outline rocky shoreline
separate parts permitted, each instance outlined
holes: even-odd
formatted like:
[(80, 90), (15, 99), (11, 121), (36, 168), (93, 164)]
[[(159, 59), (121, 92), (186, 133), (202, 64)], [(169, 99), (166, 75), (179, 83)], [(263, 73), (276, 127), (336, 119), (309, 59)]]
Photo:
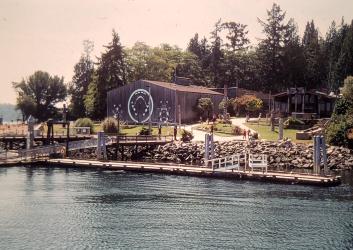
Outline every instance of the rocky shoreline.
[[(297, 144), (289, 142), (276, 142), (254, 141), (249, 144), (241, 141), (232, 141), (228, 142), (215, 143), (215, 158), (235, 154), (244, 154), (244, 152), (249, 152), (255, 154), (264, 154), (268, 155), (269, 167), (274, 169), (293, 168), (298, 168), (311, 169), (313, 166), (313, 146), (310, 144)], [(180, 163), (199, 164), (203, 164), (204, 148), (203, 144), (185, 143), (172, 143), (160, 147), (149, 153), (146, 157), (152, 160), (168, 161)], [(343, 147), (327, 146), (328, 163), (328, 167), (333, 170), (336, 169), (353, 169), (353, 151)]]
[[(215, 142), (215, 158), (236, 154), (243, 154), (246, 152), (256, 154), (264, 154), (268, 155), (269, 169), (281, 170), (298, 168), (301, 169), (312, 169), (313, 165), (313, 148), (312, 144), (299, 144), (288, 142), (253, 141), (248, 144), (243, 141), (230, 141), (226, 142)], [(202, 165), (204, 154), (204, 145), (196, 143), (173, 142), (162, 146), (158, 146), (154, 148), (141, 148), (135, 152), (132, 148), (126, 148), (124, 153), (126, 157), (125, 160), (141, 161), (164, 162), (183, 164)], [(328, 163), (328, 167), (333, 170), (353, 169), (353, 151), (343, 147), (327, 146)], [(77, 152), (72, 152), (71, 157), (75, 158), (96, 159), (95, 149)]]

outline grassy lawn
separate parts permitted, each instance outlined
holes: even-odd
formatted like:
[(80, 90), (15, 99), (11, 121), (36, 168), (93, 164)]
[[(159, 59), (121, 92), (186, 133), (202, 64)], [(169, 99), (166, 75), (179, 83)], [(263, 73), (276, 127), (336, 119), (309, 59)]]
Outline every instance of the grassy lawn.
[[(142, 126), (144, 125), (123, 125), (121, 128), (121, 133), (125, 135), (132, 136), (139, 135), (137, 134), (141, 131), (142, 127), (144, 127), (148, 128), (148, 125)], [(162, 136), (173, 136), (174, 134), (174, 127), (172, 126), (162, 126)], [(66, 128), (64, 128), (59, 124), (55, 124), (54, 127), (54, 133), (57, 135), (61, 135), (65, 136), (66, 134)], [(93, 129), (93, 134), (95, 134), (100, 131), (102, 131), (102, 127), (101, 124), (94, 124)], [(152, 135), (158, 135), (158, 127), (152, 127)], [(45, 124), (43, 131), (43, 135), (46, 136), (47, 132), (47, 127)], [(178, 136), (180, 136), (182, 131), (178, 129)], [(73, 130), (71, 126), (70, 128), (70, 134), (74, 133), (73, 132)]]
[[(246, 126), (258, 132), (261, 139), (269, 140), (270, 141), (274, 141), (278, 140), (278, 127), (275, 127), (275, 131), (273, 132), (271, 131), (270, 126), (265, 124), (266, 123), (260, 123), (259, 125), (256, 123), (246, 123)], [(288, 138), (292, 141), (298, 143), (310, 143), (313, 141), (309, 140), (296, 140), (296, 132), (299, 130), (291, 129), (284, 129), (284, 138)]]
[[(144, 127), (148, 128), (148, 125), (142, 126), (144, 125), (123, 125), (121, 128), (121, 133), (128, 136), (132, 136), (139, 135), (137, 134), (141, 131), (142, 127)], [(167, 126), (169, 127), (163, 126), (162, 127), (162, 136), (168, 136), (168, 135), (172, 136), (174, 133), (174, 127), (172, 126)], [(102, 128), (100, 124), (94, 124), (94, 133), (97, 133), (98, 131), (102, 131)], [(152, 135), (158, 135), (158, 127), (152, 127)], [(181, 132), (178, 128), (178, 134), (179, 136)]]
[[(143, 126), (141, 125), (133, 125), (135, 126), (130, 126), (122, 127), (122, 134), (131, 135), (137, 135), (141, 130)], [(174, 133), (174, 127), (170, 126), (168, 127), (162, 127), (162, 136), (172, 136)], [(158, 135), (158, 127), (152, 127), (152, 135)], [(180, 132), (178, 128), (178, 135), (180, 135)], [(148, 128), (148, 125), (144, 126), (144, 127)]]
[[(235, 136), (234, 132), (235, 126), (230, 124), (215, 123), (214, 126), (214, 134), (221, 136), (229, 137), (230, 136)], [(205, 123), (196, 127), (196, 129), (203, 130), (201, 131), (206, 131), (210, 132), (212, 124), (212, 123), (207, 124)]]

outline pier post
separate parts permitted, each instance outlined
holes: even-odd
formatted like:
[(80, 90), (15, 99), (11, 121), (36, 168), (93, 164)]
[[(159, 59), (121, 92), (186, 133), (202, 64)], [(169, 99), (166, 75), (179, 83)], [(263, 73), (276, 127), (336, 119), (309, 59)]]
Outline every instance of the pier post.
[(28, 129), (27, 133), (26, 148), (29, 149), (33, 148), (34, 140), (34, 118), (30, 115), (27, 121), (27, 125)]
[(103, 159), (107, 159), (106, 147), (105, 140), (104, 132), (100, 131), (102, 132), (98, 132), (98, 137), (97, 144), (98, 142), (97, 149), (97, 160)]
[(214, 158), (214, 145), (213, 134), (205, 134), (205, 153), (204, 157), (205, 161), (206, 163), (206, 161)]
[(316, 174), (320, 174), (321, 170), (321, 164), (323, 164), (324, 168), (324, 175), (328, 174), (327, 157), (326, 147), (325, 140), (324, 136), (320, 135), (321, 136), (314, 136), (313, 139), (314, 146), (313, 147), (313, 173)]
[(317, 173), (316, 172), (316, 136), (313, 136), (313, 174)]
[(328, 173), (327, 158), (327, 153), (326, 148), (325, 137), (323, 136), (321, 136), (321, 145), (322, 153), (322, 157), (324, 168), (324, 174), (327, 175)]
[(279, 118), (279, 134), (278, 132), (279, 136), (279, 139), (277, 140), (283, 140), (283, 118)]
[(271, 131), (274, 132), (275, 131), (274, 116), (273, 112), (271, 112), (270, 121)]

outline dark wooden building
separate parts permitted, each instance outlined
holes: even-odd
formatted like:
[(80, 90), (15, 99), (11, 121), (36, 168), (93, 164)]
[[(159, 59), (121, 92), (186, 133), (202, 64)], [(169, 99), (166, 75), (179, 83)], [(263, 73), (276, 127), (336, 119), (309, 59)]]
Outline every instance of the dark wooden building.
[(109, 91), (107, 95), (107, 115), (116, 117), (121, 119), (130, 123), (148, 123), (150, 119), (152, 123), (158, 123), (185, 123), (194, 121), (200, 119), (195, 109), (198, 99), (206, 97), (211, 98), (214, 105), (214, 112), (218, 114), (218, 109), (219, 103), (223, 100), (224, 95), (204, 87), (190, 85), (186, 83), (179, 84), (164, 82), (145, 80), (140, 80)]
[(308, 119), (317, 118), (330, 117), (334, 108), (336, 97), (316, 90), (307, 91), (303, 88), (292, 88), (284, 92), (273, 95), (273, 110), (278, 113), (280, 113), (285, 116), (293, 116), (299, 118)]

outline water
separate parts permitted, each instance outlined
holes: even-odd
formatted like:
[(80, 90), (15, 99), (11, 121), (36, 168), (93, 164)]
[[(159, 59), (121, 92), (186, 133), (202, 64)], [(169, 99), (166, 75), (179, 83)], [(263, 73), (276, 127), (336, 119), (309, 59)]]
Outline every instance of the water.
[(161, 249), (353, 249), (353, 187), (349, 184), (329, 188), (236, 181), (207, 179), (191, 177), (173, 176), (90, 170), (14, 167), (16, 168), (0, 168), (0, 249), (124, 249), (128, 248)]

